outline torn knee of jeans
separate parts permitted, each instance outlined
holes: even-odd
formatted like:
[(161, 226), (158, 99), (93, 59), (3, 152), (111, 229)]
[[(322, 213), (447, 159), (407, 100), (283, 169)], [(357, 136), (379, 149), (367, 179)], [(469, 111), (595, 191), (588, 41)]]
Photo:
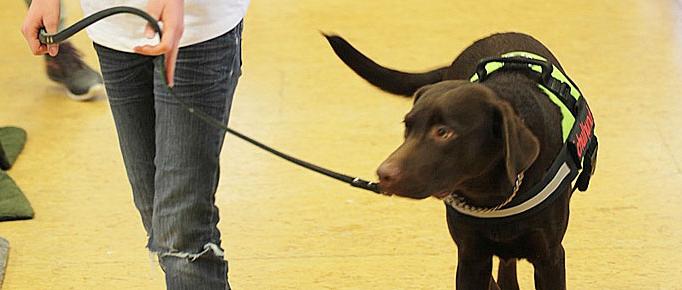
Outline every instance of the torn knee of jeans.
[(192, 262), (204, 255), (208, 253), (212, 253), (214, 255), (218, 257), (224, 257), (224, 251), (217, 245), (213, 243), (208, 243), (204, 245), (202, 252), (196, 253), (192, 253), (177, 251), (162, 252), (158, 252), (159, 258), (168, 257), (174, 257), (179, 258), (188, 259)]

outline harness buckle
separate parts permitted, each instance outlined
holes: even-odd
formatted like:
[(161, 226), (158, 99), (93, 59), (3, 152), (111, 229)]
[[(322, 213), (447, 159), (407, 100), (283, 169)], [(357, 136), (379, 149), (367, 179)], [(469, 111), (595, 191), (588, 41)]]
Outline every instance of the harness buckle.
[(588, 187), (591, 177), (594, 173), (596, 168), (597, 153), (598, 145), (597, 137), (594, 136), (587, 148), (584, 157), (582, 166), (583, 168), (576, 181), (576, 185), (578, 189), (582, 192), (586, 191)]
[(576, 100), (571, 95), (571, 88), (569, 84), (565, 83), (554, 78), (550, 78), (545, 84), (546, 88), (555, 93), (571, 112), (575, 115), (576, 111)]

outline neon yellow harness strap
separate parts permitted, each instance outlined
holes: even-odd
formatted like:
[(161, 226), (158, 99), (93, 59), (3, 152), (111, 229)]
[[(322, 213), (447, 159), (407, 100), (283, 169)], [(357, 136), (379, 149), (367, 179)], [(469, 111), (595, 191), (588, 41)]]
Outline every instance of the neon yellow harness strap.
[[(552, 92), (547, 88), (541, 84), (537, 86), (548, 96), (550, 100), (560, 108), (562, 116), (562, 135), (564, 143), (566, 141), (575, 123), (575, 118), (571, 112), (561, 100)], [(551, 76), (556, 79), (570, 86), (570, 94), (577, 100), (582, 97), (579, 91), (557, 67), (553, 66), (552, 72)], [(502, 55), (503, 58), (518, 57), (523, 57), (536, 60), (547, 61), (545, 58), (532, 53), (519, 51), (521, 52), (510, 52)], [(504, 63), (492, 61), (484, 65), (485, 69), (488, 74), (498, 70), (504, 66)], [(542, 70), (541, 66), (529, 64), (528, 67), (535, 72), (541, 73)], [(474, 74), (470, 79), (471, 82), (478, 82), (478, 75)]]

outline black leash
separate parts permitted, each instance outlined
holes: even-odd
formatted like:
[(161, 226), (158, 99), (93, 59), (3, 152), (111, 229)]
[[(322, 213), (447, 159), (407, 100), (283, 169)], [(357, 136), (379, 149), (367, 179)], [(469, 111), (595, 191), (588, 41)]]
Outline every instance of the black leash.
[[(275, 155), (300, 166), (359, 188), (371, 191), (377, 193), (381, 193), (378, 184), (355, 177), (348, 176), (316, 165), (291, 156), (281, 152), (236, 131), (228, 127), (219, 121), (213, 118), (202, 111), (192, 107), (174, 94), (171, 87), (166, 84), (171, 96), (183, 106), (189, 112), (212, 126), (222, 129), (239, 138)], [(107, 9), (93, 14), (77, 22), (58, 33), (50, 35), (42, 28), (39, 35), (39, 41), (44, 44), (54, 44), (62, 42), (86, 27), (102, 19), (116, 14), (125, 13), (137, 15), (145, 19), (159, 35), (161, 39), (162, 32), (157, 22), (157, 20), (142, 10), (132, 7), (126, 7), (121, 6)], [(161, 55), (154, 60), (160, 65), (163, 83), (166, 83), (164, 55)]]

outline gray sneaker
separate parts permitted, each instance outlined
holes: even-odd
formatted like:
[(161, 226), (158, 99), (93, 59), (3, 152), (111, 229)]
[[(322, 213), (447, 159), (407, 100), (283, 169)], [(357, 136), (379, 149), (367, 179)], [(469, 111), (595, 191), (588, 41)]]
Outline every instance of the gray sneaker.
[(48, 55), (45, 56), (47, 68), (47, 74), (50, 79), (60, 84), (66, 88), (68, 96), (72, 99), (80, 101), (89, 100), (97, 96), (105, 97), (106, 95), (101, 75), (95, 71), (82, 61), (80, 52), (68, 42), (60, 43), (58, 56), (52, 57)]

